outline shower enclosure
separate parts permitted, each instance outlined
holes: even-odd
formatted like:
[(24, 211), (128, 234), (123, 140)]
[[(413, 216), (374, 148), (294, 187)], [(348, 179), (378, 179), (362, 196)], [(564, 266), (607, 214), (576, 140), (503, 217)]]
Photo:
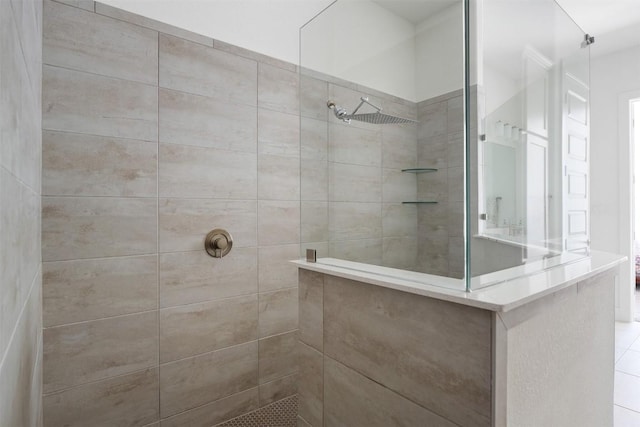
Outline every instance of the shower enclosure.
[(314, 249), (319, 263), (357, 269), (455, 289), (469, 291), (585, 257), (589, 251), (588, 165), (589, 161), (589, 38), (553, 0), (417, 1), (376, 0), (355, 2), (338, 0), (300, 29), (301, 224), (301, 250)]

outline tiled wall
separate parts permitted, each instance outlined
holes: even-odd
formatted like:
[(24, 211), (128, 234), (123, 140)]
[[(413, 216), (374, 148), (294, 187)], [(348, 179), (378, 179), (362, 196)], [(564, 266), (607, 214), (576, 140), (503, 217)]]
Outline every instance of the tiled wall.
[(40, 220), (41, 167), (41, 138), (40, 134), (41, 96), (42, 2), (32, 0), (0, 1), (0, 397), (0, 426), (38, 426), (42, 424), (41, 412), (42, 368)]
[(492, 409), (492, 313), (484, 310), (429, 298), (309, 271), (300, 270), (300, 326), (299, 335), (300, 379), (298, 391), (299, 403), (299, 426), (332, 426), (486, 426), (491, 425)]
[(457, 91), (418, 103), (418, 163), (421, 167), (436, 168), (436, 172), (426, 173), (418, 175), (418, 199), (436, 201), (438, 204), (418, 206), (418, 268), (421, 272), (451, 277), (462, 278), (464, 274), (464, 165), (463, 102), (462, 91)]
[[(90, 1), (48, 1), (44, 1), (43, 130), (43, 196), (44, 423), (48, 426), (126, 425), (211, 426), (296, 393), (297, 270), (284, 262), (299, 255), (300, 211), (298, 73), (294, 66)], [(213, 228), (225, 228), (235, 237), (232, 252), (222, 260), (209, 257), (201, 247), (205, 234)]]

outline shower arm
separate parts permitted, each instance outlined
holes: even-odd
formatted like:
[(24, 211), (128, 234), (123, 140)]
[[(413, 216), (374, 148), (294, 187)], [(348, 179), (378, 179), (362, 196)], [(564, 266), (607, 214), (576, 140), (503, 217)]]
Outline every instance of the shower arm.
[(371, 106), (377, 110), (377, 112), (381, 112), (382, 110), (381, 108), (369, 102), (368, 97), (361, 97), (360, 99), (361, 101), (351, 114), (350, 116), (351, 116), (355, 115), (357, 111), (361, 108), (364, 103), (365, 103)]

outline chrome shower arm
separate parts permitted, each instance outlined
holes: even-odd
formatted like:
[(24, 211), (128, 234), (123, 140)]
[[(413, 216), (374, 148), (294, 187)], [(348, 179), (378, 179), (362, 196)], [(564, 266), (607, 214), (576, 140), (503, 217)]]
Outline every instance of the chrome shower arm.
[(368, 97), (361, 97), (360, 99), (361, 101), (351, 114), (351, 116), (355, 115), (357, 111), (361, 108), (361, 106), (365, 103), (371, 106), (377, 110), (377, 112), (379, 112), (383, 110), (379, 107), (369, 102)]

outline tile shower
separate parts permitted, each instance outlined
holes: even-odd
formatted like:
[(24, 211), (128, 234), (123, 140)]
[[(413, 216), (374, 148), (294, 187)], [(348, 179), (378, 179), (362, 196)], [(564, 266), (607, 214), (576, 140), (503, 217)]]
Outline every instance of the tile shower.
[[(297, 390), (298, 281), (296, 268), (286, 264), (308, 246), (320, 253), (435, 274), (459, 276), (462, 268), (460, 227), (461, 173), (461, 93), (455, 92), (418, 104), (322, 75), (300, 76), (296, 66), (89, 1), (44, 1), (42, 162), (43, 350), (44, 426), (122, 423), (129, 425), (215, 425), (245, 414), (256, 419), (293, 398)], [(328, 116), (327, 99), (356, 99), (364, 93), (383, 105), (386, 111), (420, 120), (419, 124), (385, 128), (364, 124), (346, 125)], [(234, 237), (233, 251), (222, 260), (208, 257), (201, 245), (206, 232), (219, 227), (228, 229)], [(433, 160), (436, 173), (417, 176), (400, 171)], [(425, 197), (438, 201), (438, 205), (418, 206), (401, 203)]]

